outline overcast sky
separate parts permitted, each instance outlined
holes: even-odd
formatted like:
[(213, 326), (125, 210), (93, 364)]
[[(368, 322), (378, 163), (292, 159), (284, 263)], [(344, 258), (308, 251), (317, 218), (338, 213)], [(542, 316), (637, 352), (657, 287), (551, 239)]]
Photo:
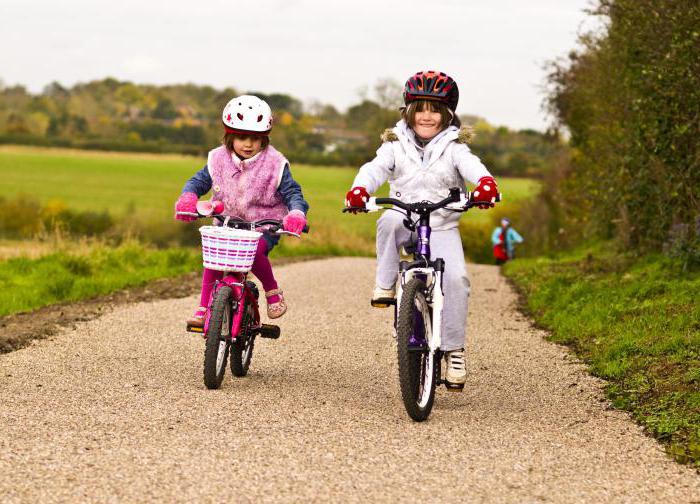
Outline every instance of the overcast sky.
[(246, 2), (218, 0), (0, 0), (0, 78), (6, 85), (23, 84), (35, 93), (54, 80), (66, 85), (112, 76), (118, 79), (157, 84), (192, 82), (222, 88), (229, 85), (238, 89), (288, 93), (306, 101), (317, 99), (343, 109), (358, 101), (358, 91), (385, 77), (403, 82), (410, 74), (423, 69), (437, 69), (452, 75), (460, 85), (461, 97), (458, 112), (481, 115), (493, 124), (543, 129), (546, 123), (541, 108), (544, 63), (573, 49), (578, 30), (591, 24), (583, 10), (591, 0), (372, 0), (335, 1), (327, 0), (251, 0)]

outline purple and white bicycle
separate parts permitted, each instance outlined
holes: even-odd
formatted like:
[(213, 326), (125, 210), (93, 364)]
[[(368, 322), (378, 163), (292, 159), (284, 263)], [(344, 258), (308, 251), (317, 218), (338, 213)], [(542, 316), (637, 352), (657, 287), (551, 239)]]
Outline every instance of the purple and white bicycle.
[[(462, 390), (463, 385), (452, 385), (441, 378), (441, 326), (444, 297), (442, 286), (442, 278), (446, 264), (442, 258), (431, 259), (430, 240), (430, 214), (442, 208), (457, 212), (463, 212), (485, 203), (473, 201), (469, 192), (464, 197), (459, 188), (452, 188), (448, 197), (436, 203), (426, 201), (415, 203), (406, 203), (393, 198), (369, 198), (365, 208), (345, 208), (343, 212), (374, 212), (382, 210), (398, 211), (406, 216), (403, 222), (405, 227), (415, 234), (415, 240), (403, 247), (414, 259), (400, 262), (396, 300), (386, 300), (386, 304), (372, 303), (376, 307), (394, 305), (394, 325), (397, 348), (400, 386), (403, 403), (408, 414), (414, 421), (425, 421), (430, 414), (434, 402), (436, 386), (443, 383), (448, 389)], [(380, 205), (393, 205), (393, 207), (384, 207)]]

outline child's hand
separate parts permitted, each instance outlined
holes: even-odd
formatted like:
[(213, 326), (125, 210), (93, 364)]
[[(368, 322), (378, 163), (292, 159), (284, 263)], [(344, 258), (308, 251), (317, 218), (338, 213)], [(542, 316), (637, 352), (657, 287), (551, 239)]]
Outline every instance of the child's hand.
[(291, 210), (283, 219), (283, 227), (284, 231), (290, 232), (296, 234), (301, 234), (303, 230), (307, 223), (306, 216), (302, 211), (298, 210)]
[(359, 186), (354, 188), (347, 192), (345, 204), (347, 208), (356, 207), (365, 208), (370, 196), (366, 189), (366, 188)]
[(183, 193), (177, 201), (175, 207), (176, 214), (175, 215), (175, 219), (183, 221), (188, 222), (196, 220), (196, 217), (187, 215), (180, 215), (176, 212), (183, 212), (196, 213), (197, 211), (196, 205), (197, 205), (198, 198), (196, 194), (191, 192)]
[(489, 176), (486, 176), (479, 179), (478, 183), (472, 194), (473, 200), (476, 202), (484, 202), (484, 204), (479, 206), (480, 209), (485, 209), (493, 207), (498, 194), (498, 190), (496, 182), (494, 178)]

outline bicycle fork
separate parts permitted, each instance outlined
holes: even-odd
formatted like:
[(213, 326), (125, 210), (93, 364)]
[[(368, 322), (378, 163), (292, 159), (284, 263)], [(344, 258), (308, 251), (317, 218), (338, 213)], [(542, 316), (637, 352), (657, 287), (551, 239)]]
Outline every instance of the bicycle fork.
[[(246, 311), (246, 306), (252, 306), (255, 326), (251, 327), (252, 332), (252, 336), (258, 335), (261, 337), (271, 339), (278, 339), (281, 334), (279, 326), (270, 324), (261, 324), (257, 300), (253, 291), (245, 286), (246, 277), (242, 276), (227, 275), (221, 281), (217, 281), (212, 291), (209, 303), (210, 307), (214, 299), (219, 290), (224, 286), (229, 286), (232, 290), (230, 334), (226, 335), (227, 339), (234, 341), (240, 333), (244, 315)], [(212, 312), (208, 311), (203, 330), (203, 336), (206, 338), (208, 331), (211, 313)]]
[(398, 316), (398, 310), (401, 305), (401, 301), (403, 293), (403, 286), (415, 277), (422, 279), (427, 285), (426, 299), (430, 310), (431, 318), (431, 335), (427, 343), (429, 351), (433, 354), (440, 350), (441, 340), (442, 316), (444, 301), (444, 295), (442, 291), (442, 272), (429, 268), (414, 268), (401, 273), (400, 280), (397, 290), (397, 296), (394, 308), (394, 336), (396, 339), (396, 335)]
[(442, 360), (441, 341), (442, 320), (444, 301), (444, 294), (442, 290), (442, 271), (437, 271), (431, 268), (416, 268), (401, 272), (400, 281), (397, 290), (397, 296), (394, 308), (394, 337), (397, 337), (398, 312), (403, 292), (403, 285), (415, 277), (419, 277), (425, 281), (427, 286), (426, 299), (430, 311), (431, 327), (430, 336), (426, 342), (428, 346), (417, 346), (415, 351), (422, 353), (427, 352), (435, 361), (438, 367), (436, 385), (444, 385), (449, 389), (453, 388), (443, 378), (440, 364)]
[[(244, 287), (245, 277), (230, 274), (225, 276), (221, 280), (216, 282), (210, 296), (209, 305), (211, 307), (216, 296), (222, 287), (226, 286), (231, 288), (232, 292), (231, 309), (230, 333), (227, 335), (227, 339), (234, 339), (239, 333), (244, 312), (244, 309), (238, 309), (245, 307), (244, 292)], [(203, 330), (205, 337), (208, 332), (211, 314), (211, 310), (208, 310)]]

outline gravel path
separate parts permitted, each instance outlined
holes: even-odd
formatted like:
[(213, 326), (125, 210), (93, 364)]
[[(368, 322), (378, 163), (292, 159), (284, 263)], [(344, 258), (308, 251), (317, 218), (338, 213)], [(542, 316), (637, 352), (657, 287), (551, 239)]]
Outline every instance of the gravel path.
[(372, 285), (374, 260), (344, 258), (294, 264), (278, 268), (278, 277), (290, 300), (291, 309), (281, 322), (283, 333), (279, 341), (258, 340), (249, 377), (233, 380), (229, 373), (220, 391), (205, 391), (202, 381), (202, 338), (183, 332), (183, 319), (196, 304), (194, 297), (129, 305), (22, 350), (0, 356), (0, 502), (100, 501), (216, 502), (417, 500), (459, 502), (700, 502), (700, 478), (692, 469), (677, 465), (623, 413), (609, 409), (598, 382), (563, 349), (543, 341), (542, 334), (515, 310), (515, 295), (493, 266), (470, 266), (473, 287), (468, 346), (470, 375), (462, 394), (439, 390), (430, 421), (418, 425), (407, 418), (400, 400), (389, 310), (370, 309), (368, 300)]

